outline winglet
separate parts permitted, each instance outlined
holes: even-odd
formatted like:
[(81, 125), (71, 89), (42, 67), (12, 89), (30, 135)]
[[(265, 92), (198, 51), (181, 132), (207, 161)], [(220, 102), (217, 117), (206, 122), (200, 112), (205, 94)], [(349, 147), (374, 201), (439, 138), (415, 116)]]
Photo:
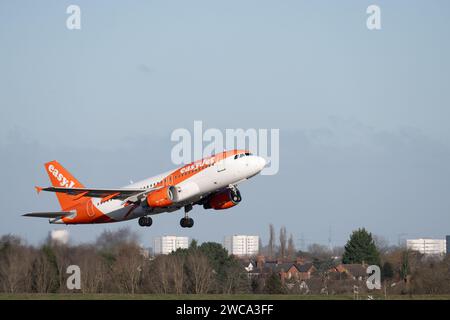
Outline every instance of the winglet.
[(38, 194), (44, 189), (42, 187), (36, 186), (35, 187), (37, 194)]

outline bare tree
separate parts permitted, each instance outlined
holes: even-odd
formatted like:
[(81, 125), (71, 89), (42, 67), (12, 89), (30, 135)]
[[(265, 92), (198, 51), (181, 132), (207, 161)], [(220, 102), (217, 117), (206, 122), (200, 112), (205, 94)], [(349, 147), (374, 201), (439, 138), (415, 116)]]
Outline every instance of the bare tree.
[(332, 248), (332, 255), (336, 257), (341, 257), (343, 254), (345, 250), (344, 247), (340, 246), (336, 246)]
[(107, 289), (107, 278), (109, 270), (104, 259), (99, 255), (94, 246), (90, 245), (82, 245), (77, 248), (73, 248), (73, 256), (74, 254), (73, 262), (80, 267), (81, 273), (81, 292), (86, 293), (100, 293)]
[(59, 287), (59, 292), (67, 292), (68, 290), (65, 281), (67, 276), (66, 271), (68, 266), (72, 264), (71, 260), (72, 256), (73, 250), (65, 245), (56, 242), (52, 242), (51, 247), (54, 255), (55, 263), (57, 270), (58, 281)]
[(18, 237), (10, 235), (4, 236), (0, 239), (0, 281), (3, 291), (11, 293), (26, 292), (31, 292), (31, 277), (33, 256), (33, 252), (30, 248), (23, 245), (21, 239)]
[(185, 264), (185, 258), (181, 256), (177, 255), (170, 255), (168, 261), (170, 267), (169, 269), (173, 285), (173, 289), (174, 293), (179, 294), (183, 293), (183, 290), (185, 278), (185, 274), (184, 270)]
[(390, 248), (389, 242), (385, 237), (378, 235), (373, 235), (373, 238), (375, 245), (380, 253), (381, 254), (386, 254), (389, 250), (389, 246)]
[(207, 257), (198, 251), (195, 251), (187, 256), (186, 262), (187, 270), (188, 270), (192, 293), (199, 294), (203, 294), (208, 292), (212, 281), (212, 277), (213, 271), (208, 261)]
[(242, 293), (246, 293), (250, 290), (247, 275), (243, 274), (241, 265), (237, 263), (233, 265), (227, 270), (225, 280), (221, 288), (220, 287), (220, 292), (226, 294)]
[(54, 292), (59, 288), (57, 269), (54, 259), (49, 255), (49, 251), (47, 246), (43, 246), (37, 253), (34, 261), (32, 265), (32, 276), (33, 290), (39, 293), (47, 293)]
[(280, 255), (283, 260), (286, 256), (286, 246), (287, 242), (286, 227), (285, 228), (284, 226), (280, 228), (280, 233), (279, 237), (280, 243)]
[(166, 294), (171, 292), (170, 280), (169, 263), (167, 256), (160, 255), (155, 258), (150, 265), (148, 270), (148, 274), (150, 285), (150, 290), (155, 293)]
[(121, 292), (131, 293), (132, 294), (136, 293), (138, 286), (139, 281), (143, 266), (143, 257), (138, 246), (131, 244), (121, 246), (118, 254), (112, 267), (112, 272)]
[(313, 258), (316, 258), (320, 260), (325, 260), (329, 259), (332, 255), (332, 253), (330, 249), (327, 246), (314, 243), (308, 246), (308, 251)]
[(296, 252), (294, 239), (292, 234), (291, 233), (288, 242), (288, 249), (287, 247), (288, 256), (290, 259), (294, 259), (295, 257), (295, 252)]
[(445, 259), (429, 257), (424, 259), (421, 259), (414, 269), (411, 278), (411, 288), (414, 293), (423, 294), (431, 294), (435, 295), (440, 294), (445, 294), (450, 292), (450, 258), (443, 258)]
[(128, 227), (118, 229), (120, 230), (114, 231), (107, 230), (103, 231), (96, 241), (96, 246), (99, 250), (104, 251), (113, 252), (119, 248), (123, 245), (134, 244), (138, 244), (138, 235), (134, 232), (129, 229)]
[(274, 254), (275, 246), (275, 230), (273, 224), (270, 224), (269, 227), (269, 237), (268, 250), (268, 254), (270, 258), (273, 258)]

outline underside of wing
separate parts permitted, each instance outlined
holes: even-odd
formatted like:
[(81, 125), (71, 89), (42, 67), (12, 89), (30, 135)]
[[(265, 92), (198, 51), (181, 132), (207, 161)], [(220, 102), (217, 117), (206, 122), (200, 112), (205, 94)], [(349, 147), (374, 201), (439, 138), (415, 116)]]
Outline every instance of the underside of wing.
[(69, 195), (74, 196), (74, 200), (80, 199), (85, 197), (98, 198), (102, 198), (101, 202), (106, 202), (106, 201), (115, 199), (117, 200), (121, 200), (125, 202), (130, 202), (135, 203), (140, 201), (149, 193), (162, 188), (163, 187), (159, 186), (158, 187), (146, 189), (136, 188), (105, 189), (93, 188), (77, 188), (55, 187), (48, 187), (46, 188), (36, 187), (37, 192), (44, 191), (59, 193), (63, 193)]
[(35, 212), (24, 214), (23, 216), (31, 217), (48, 218), (55, 218), (64, 217), (73, 214), (73, 212), (68, 212), (62, 211), (60, 212)]
[(144, 192), (146, 190), (140, 189), (129, 189), (125, 188), (117, 189), (104, 189), (82, 188), (74, 188), (52, 187), (48, 187), (46, 188), (42, 188), (39, 190), (51, 192), (62, 193), (74, 196), (85, 197), (102, 198), (123, 200), (128, 198), (131, 196)]

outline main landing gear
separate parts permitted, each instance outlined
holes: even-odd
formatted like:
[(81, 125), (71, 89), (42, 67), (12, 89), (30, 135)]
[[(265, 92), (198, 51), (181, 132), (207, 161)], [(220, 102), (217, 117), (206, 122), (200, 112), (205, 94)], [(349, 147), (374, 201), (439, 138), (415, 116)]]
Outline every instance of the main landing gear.
[(184, 228), (191, 228), (194, 224), (194, 220), (188, 216), (188, 212), (192, 210), (192, 204), (188, 205), (187, 205), (183, 208), (185, 208), (185, 217), (180, 220), (180, 226)]
[(142, 227), (147, 226), (145, 227), (150, 227), (152, 224), (152, 218), (147, 216), (142, 216), (144, 217), (140, 217), (138, 221), (139, 225)]
[(180, 220), (180, 223), (181, 227), (186, 228), (191, 228), (194, 224), (194, 220), (191, 218), (187, 217), (187, 218), (185, 217)]

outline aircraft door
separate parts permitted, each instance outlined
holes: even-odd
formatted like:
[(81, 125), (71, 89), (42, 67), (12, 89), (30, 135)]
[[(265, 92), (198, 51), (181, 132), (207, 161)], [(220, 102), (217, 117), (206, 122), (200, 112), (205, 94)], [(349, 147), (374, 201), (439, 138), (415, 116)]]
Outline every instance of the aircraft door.
[(225, 164), (225, 160), (226, 154), (224, 150), (222, 154), (223, 155), (221, 160), (218, 161), (216, 166), (217, 168), (217, 172), (222, 172), (226, 170)]

